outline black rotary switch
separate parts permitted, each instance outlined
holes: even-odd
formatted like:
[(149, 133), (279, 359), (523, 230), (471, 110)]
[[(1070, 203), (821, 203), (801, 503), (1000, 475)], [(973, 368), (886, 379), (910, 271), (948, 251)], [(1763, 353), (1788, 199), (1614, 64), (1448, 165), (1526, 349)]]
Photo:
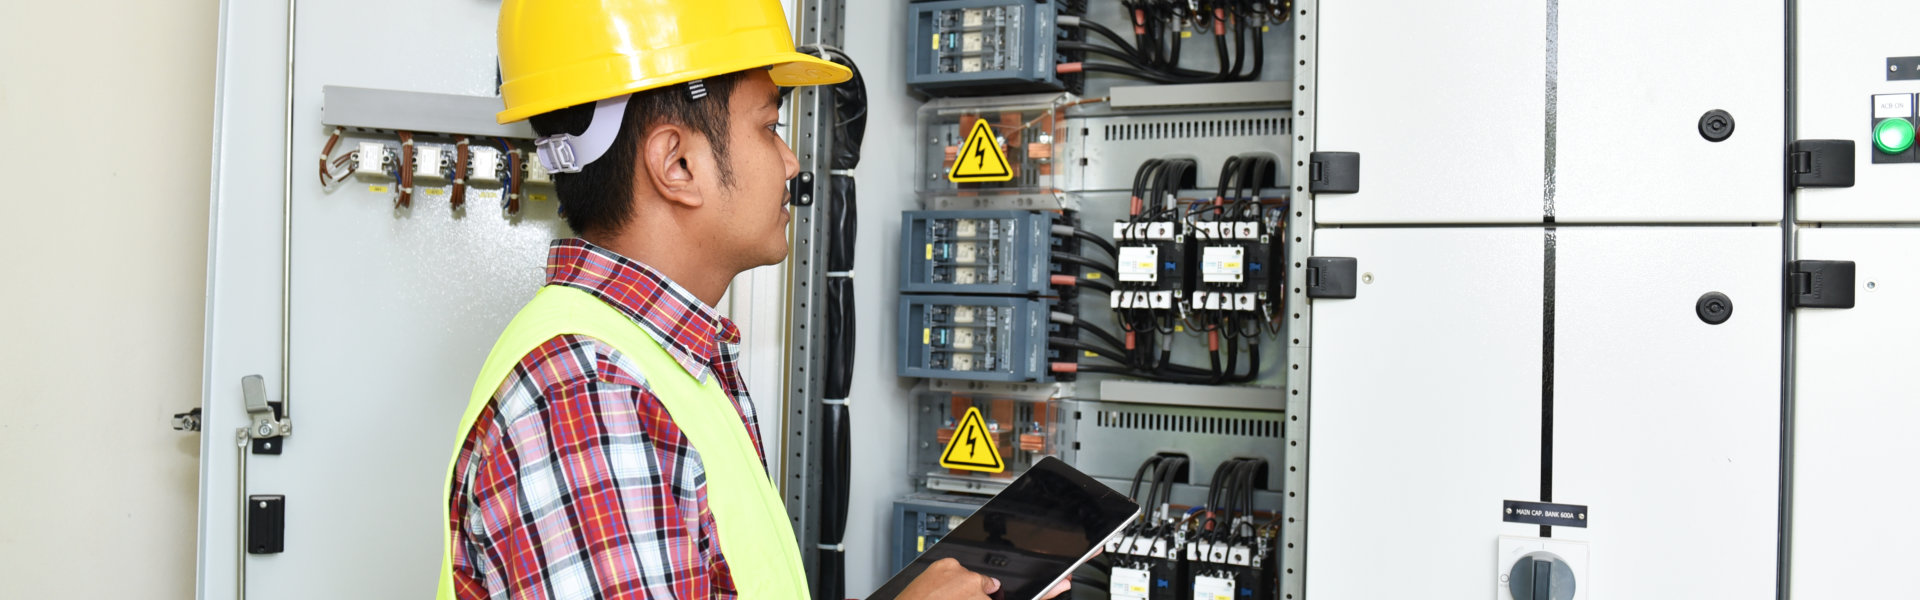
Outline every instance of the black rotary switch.
[(1575, 592), (1575, 579), (1571, 567), (1560, 557), (1549, 552), (1539, 551), (1522, 556), (1511, 568), (1508, 579), (1508, 588), (1514, 600), (1572, 600)]

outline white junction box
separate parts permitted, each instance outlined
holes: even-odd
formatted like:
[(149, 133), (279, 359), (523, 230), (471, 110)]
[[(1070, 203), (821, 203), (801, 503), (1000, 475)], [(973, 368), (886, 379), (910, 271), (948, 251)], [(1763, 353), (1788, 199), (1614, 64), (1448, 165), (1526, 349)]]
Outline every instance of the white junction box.
[(1589, 546), (1584, 542), (1532, 537), (1500, 536), (1498, 545), (1495, 600), (1584, 600), (1590, 597), (1588, 580)]
[(354, 167), (353, 174), (356, 179), (366, 182), (383, 182), (392, 180), (393, 176), (388, 170), (386, 166), (389, 155), (389, 151), (385, 145), (377, 142), (359, 142), (357, 150), (354, 154)]
[(476, 146), (471, 147), (467, 182), (475, 186), (494, 187), (501, 185), (505, 162), (499, 150), (489, 146)]
[(413, 177), (416, 183), (423, 184), (434, 184), (443, 183), (448, 180), (447, 173), (450, 162), (449, 152), (444, 148), (424, 145), (416, 145), (414, 151)]

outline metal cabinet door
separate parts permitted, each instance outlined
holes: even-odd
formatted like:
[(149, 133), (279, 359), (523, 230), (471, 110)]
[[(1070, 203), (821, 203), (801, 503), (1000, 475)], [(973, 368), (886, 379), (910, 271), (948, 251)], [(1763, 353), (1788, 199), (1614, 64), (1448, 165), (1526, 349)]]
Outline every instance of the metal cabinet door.
[(1874, 163), (1875, 158), (1887, 156), (1873, 145), (1874, 94), (1920, 94), (1920, 77), (1910, 61), (1904, 71), (1889, 64), (1889, 58), (1920, 56), (1920, 44), (1915, 43), (1910, 20), (1915, 8), (1911, 0), (1851, 0), (1847, 2), (1807, 1), (1796, 2), (1796, 137), (1800, 139), (1841, 139), (1854, 141), (1855, 184), (1847, 188), (1809, 188), (1798, 190), (1796, 218), (1804, 222), (1920, 222), (1920, 164), (1912, 149), (1908, 151), (1909, 163)]
[[(496, 190), (472, 189), (464, 213), (453, 213), (446, 189), (421, 186), (410, 211), (394, 211), (392, 183), (379, 190), (354, 180), (323, 193), (312, 168), (330, 130), (322, 125), (322, 85), (339, 85), (484, 96), (493, 94), (495, 5), (358, 1), (299, 4), (292, 132), (293, 171), (290, 352), (293, 435), (284, 440), (284, 455), (253, 455), (248, 466), (247, 492), (285, 495), (284, 553), (245, 556), (247, 593), (272, 598), (420, 597), (432, 593), (441, 545), (443, 478), (456, 441), (455, 428), (480, 365), (499, 332), (542, 281), (546, 241), (565, 232), (552, 202), (526, 201), (521, 219), (503, 218)], [(223, 195), (222, 206), (273, 205), (272, 229), (221, 230), (213, 253), (278, 256), (281, 139), (257, 135), (226, 139), (225, 154), (264, 157), (262, 163), (221, 171), (223, 185), (266, 180), (272, 194)], [(233, 537), (208, 535), (203, 546), (203, 589), (208, 598), (232, 597)], [(223, 106), (233, 109), (235, 95), (267, 90), (274, 113), (270, 126), (249, 131), (279, 133), (284, 70), (259, 79), (223, 81)], [(225, 453), (207, 461), (208, 502), (229, 502), (235, 476), (233, 456)], [(260, 29), (285, 35), (285, 15), (229, 11), (227, 32)], [(270, 333), (224, 327), (224, 305), (211, 315), (209, 342)], [(251, 359), (210, 343), (209, 362), (217, 366)], [(285, 37), (250, 47), (284, 65)], [(235, 404), (209, 402), (208, 411), (224, 416), (241, 413)], [(232, 521), (232, 511), (207, 511), (208, 520)], [(216, 266), (215, 277), (255, 276)], [(239, 386), (223, 377), (208, 384), (216, 390)], [(276, 389), (280, 374), (255, 367)], [(209, 428), (207, 436), (230, 437), (232, 429)]]
[[(1559, 228), (1556, 254), (1552, 500), (1590, 507), (1588, 528), (1554, 527), (1554, 538), (1590, 542), (1589, 588), (1596, 598), (1769, 598), (1775, 588), (1781, 388), (1780, 231), (1772, 227)], [(1708, 324), (1696, 312), (1697, 301), (1710, 291), (1725, 294), (1732, 304), (1731, 317), (1719, 325)]]
[(1543, 249), (1542, 231), (1531, 228), (1487, 229), (1324, 229), (1317, 232), (1316, 255), (1356, 257), (1363, 280), (1355, 300), (1315, 300), (1313, 316), (1312, 413), (1309, 459), (1307, 575), (1308, 597), (1320, 600), (1387, 597), (1403, 594), (1436, 599), (1484, 600), (1494, 592), (1495, 543), (1499, 535), (1531, 535), (1537, 528), (1500, 521), (1502, 499), (1535, 497), (1539, 491)]
[(1795, 380), (1790, 587), (1794, 598), (1894, 597), (1913, 594), (1911, 578), (1862, 576), (1862, 567), (1873, 564), (1891, 565), (1899, 573), (1920, 562), (1920, 520), (1908, 506), (1920, 493), (1920, 437), (1913, 429), (1920, 420), (1920, 394), (1913, 382), (1914, 358), (1920, 353), (1920, 228), (1822, 228), (1799, 232), (1799, 256), (1810, 259), (1855, 261), (1856, 306), (1851, 309), (1799, 309), (1795, 318)]
[[(1558, 28), (1556, 101), (1550, 101), (1550, 184), (1556, 188), (1553, 213), (1557, 222), (1662, 223), (1687, 222), (1772, 222), (1781, 219), (1782, 146), (1784, 121), (1784, 8), (1780, 1), (1712, 0), (1647, 4), (1604, 2), (1555, 2)], [(1729, 114), (1731, 135), (1716, 143), (1702, 133), (1702, 118), (1715, 109)]]
[(1413, 3), (1390, 0), (1363, 0), (1320, 4), (1316, 89), (1299, 90), (1297, 94), (1316, 94), (1316, 151), (1356, 151), (1362, 156), (1360, 193), (1318, 196), (1315, 216), (1320, 223), (1538, 223), (1542, 220), (1546, 87), (1545, 3), (1520, 0), (1441, 3)]

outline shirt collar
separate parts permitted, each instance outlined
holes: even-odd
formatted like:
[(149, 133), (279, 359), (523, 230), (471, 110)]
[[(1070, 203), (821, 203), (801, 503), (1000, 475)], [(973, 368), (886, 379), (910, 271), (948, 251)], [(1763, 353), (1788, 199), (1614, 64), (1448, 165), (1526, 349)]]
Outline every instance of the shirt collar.
[(695, 380), (704, 382), (706, 375), (721, 358), (721, 344), (737, 345), (741, 338), (737, 327), (676, 283), (648, 266), (582, 239), (570, 238), (551, 242), (547, 264), (547, 284), (567, 286), (585, 291), (621, 311), (658, 341)]

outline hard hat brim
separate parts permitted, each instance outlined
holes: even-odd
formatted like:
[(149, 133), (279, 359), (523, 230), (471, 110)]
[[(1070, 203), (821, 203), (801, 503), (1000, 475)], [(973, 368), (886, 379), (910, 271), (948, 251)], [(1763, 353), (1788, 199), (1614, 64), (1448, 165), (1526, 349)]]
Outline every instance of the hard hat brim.
[(607, 89), (591, 98), (584, 98), (571, 104), (552, 105), (537, 103), (523, 105), (496, 113), (496, 121), (501, 124), (511, 123), (578, 104), (685, 83), (690, 81), (760, 68), (767, 69), (774, 84), (784, 87), (795, 87), (836, 84), (850, 80), (853, 74), (848, 67), (814, 56), (798, 52), (789, 51), (760, 57), (756, 60), (681, 73), (671, 78), (636, 81), (614, 88)]

